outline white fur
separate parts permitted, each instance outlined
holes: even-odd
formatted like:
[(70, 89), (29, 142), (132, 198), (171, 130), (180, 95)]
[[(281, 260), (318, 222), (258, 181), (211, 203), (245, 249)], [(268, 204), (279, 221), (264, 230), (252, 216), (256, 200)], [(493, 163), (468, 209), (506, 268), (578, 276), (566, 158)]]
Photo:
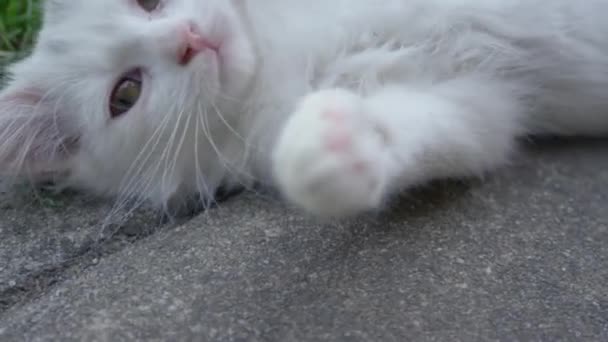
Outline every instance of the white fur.
[[(12, 176), (61, 175), (63, 184), (125, 199), (148, 200), (161, 207), (200, 196), (208, 199), (221, 184), (270, 183), (276, 185), (286, 198), (315, 215), (340, 217), (380, 208), (390, 195), (436, 178), (476, 176), (506, 164), (519, 136), (527, 134), (603, 135), (608, 132), (608, 22), (603, 17), (608, 11), (608, 0), (307, 0), (164, 0), (162, 9), (149, 15), (137, 8), (134, 0), (47, 0), (45, 23), (32, 56), (11, 68), (13, 80), (0, 96), (0, 173)], [(222, 64), (205, 54), (185, 67), (176, 63), (177, 28), (191, 20), (207, 35), (222, 40)], [(118, 77), (132, 67), (145, 68), (144, 93), (137, 105), (123, 117), (111, 120), (107, 110), (109, 93)]]

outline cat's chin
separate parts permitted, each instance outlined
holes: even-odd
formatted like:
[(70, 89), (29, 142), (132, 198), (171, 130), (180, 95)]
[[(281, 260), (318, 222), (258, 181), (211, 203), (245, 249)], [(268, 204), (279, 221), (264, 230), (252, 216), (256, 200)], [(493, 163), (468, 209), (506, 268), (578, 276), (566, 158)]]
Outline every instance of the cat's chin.
[(227, 201), (245, 191), (244, 186), (226, 185), (222, 185), (215, 190), (214, 194), (204, 195), (200, 193), (180, 194), (173, 197), (166, 201), (162, 206), (162, 212), (167, 219), (176, 219), (192, 217), (200, 213), (217, 205), (222, 202)]

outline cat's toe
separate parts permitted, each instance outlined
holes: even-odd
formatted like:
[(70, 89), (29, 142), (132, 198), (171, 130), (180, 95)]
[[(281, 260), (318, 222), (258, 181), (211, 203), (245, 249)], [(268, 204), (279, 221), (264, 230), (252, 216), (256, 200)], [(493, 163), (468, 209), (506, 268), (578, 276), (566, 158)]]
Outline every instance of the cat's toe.
[(362, 99), (356, 95), (342, 90), (327, 90), (309, 96), (303, 101), (287, 123), (277, 143), (273, 156), (275, 178), (284, 195), (290, 200), (315, 215), (326, 217), (343, 217), (376, 208), (380, 205), (385, 191), (386, 177), (386, 163), (388, 159), (388, 151), (385, 138), (370, 116)]

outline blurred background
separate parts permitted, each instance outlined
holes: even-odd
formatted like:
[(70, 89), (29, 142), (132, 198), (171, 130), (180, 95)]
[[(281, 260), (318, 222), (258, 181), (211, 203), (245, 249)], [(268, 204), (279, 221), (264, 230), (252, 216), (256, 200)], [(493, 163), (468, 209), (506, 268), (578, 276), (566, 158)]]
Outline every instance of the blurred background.
[(4, 74), (4, 69), (6, 65), (18, 59), (27, 54), (35, 38), (36, 33), (41, 23), (41, 13), (40, 6), (43, 0), (0, 0), (0, 79)]

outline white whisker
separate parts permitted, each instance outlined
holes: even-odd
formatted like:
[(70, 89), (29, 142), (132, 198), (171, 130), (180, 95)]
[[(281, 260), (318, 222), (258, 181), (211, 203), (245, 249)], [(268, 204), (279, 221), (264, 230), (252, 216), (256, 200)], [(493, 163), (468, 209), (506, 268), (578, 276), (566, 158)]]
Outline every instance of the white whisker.
[(199, 144), (200, 126), (199, 126), (201, 118), (200, 115), (196, 115), (195, 120), (195, 143), (194, 148), (195, 166), (196, 182), (199, 193), (200, 201), (209, 200), (218, 205), (209, 187), (204, 178), (203, 173), (201, 169), (201, 164), (199, 158)]

